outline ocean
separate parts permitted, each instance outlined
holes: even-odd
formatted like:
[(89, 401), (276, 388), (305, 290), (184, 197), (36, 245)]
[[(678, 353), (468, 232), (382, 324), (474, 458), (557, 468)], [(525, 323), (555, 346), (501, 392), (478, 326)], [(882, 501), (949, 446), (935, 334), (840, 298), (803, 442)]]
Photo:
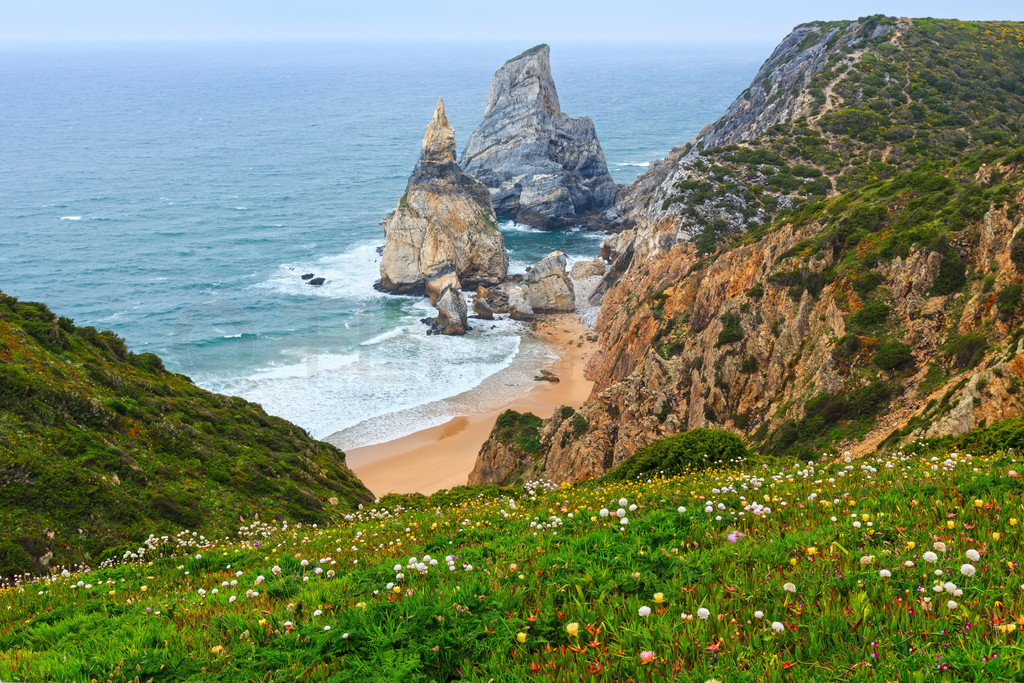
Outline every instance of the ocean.
[[(374, 290), (384, 233), (378, 221), (398, 203), (438, 96), (443, 97), (461, 149), (482, 116), (493, 71), (528, 44), (222, 44), (4, 49), (0, 53), (0, 290), (19, 299), (40, 301), (80, 324), (114, 330), (137, 352), (153, 352), (206, 389), (243, 397), (345, 448), (380, 442), (444, 422), (455, 412), (490, 409), (476, 403), (526, 391), (551, 351), (510, 320), (477, 325), (465, 338), (428, 336), (420, 319), (434, 314), (425, 299), (384, 295)], [(564, 112), (592, 117), (615, 181), (629, 183), (651, 163), (716, 119), (750, 82), (771, 45), (711, 46), (552, 44), (552, 70)], [(502, 222), (513, 273), (558, 248), (574, 259), (595, 257), (602, 235), (576, 230), (546, 233)], [(328, 279), (322, 287), (307, 286), (299, 277), (308, 272)]]

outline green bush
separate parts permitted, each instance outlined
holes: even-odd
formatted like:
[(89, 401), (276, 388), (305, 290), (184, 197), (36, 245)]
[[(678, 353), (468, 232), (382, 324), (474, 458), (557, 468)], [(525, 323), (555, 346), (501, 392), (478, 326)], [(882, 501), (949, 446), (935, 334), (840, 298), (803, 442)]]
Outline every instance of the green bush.
[(886, 303), (879, 301), (872, 301), (850, 316), (850, 327), (857, 330), (866, 331), (870, 331), (884, 324), (890, 313), (890, 308)]
[(654, 442), (629, 458), (618, 467), (605, 475), (604, 481), (623, 481), (663, 474), (670, 477), (688, 471), (700, 470), (749, 457), (750, 453), (740, 438), (734, 434), (723, 430), (700, 428)]
[(1003, 288), (997, 296), (997, 307), (1000, 317), (1004, 320), (1011, 319), (1021, 304), (1024, 287), (1019, 283), (1014, 283)]
[(502, 413), (497, 419), (494, 430), (498, 438), (503, 442), (516, 447), (525, 453), (532, 455), (539, 455), (542, 451), (542, 447), (539, 429), (542, 424), (542, 419), (531, 413), (522, 413), (509, 409)]
[(1019, 271), (1024, 271), (1024, 229), (1020, 229), (1016, 234), (1011, 241), (1010, 250), (1010, 258)]
[(720, 346), (742, 340), (744, 335), (740, 322), (740, 317), (738, 313), (732, 312), (728, 312), (719, 317), (723, 324), (723, 328), (718, 337), (716, 346)]
[(976, 366), (983, 359), (988, 346), (986, 338), (983, 334), (976, 332), (965, 335), (952, 337), (942, 348), (951, 359), (959, 369), (970, 369)]
[(872, 363), (877, 367), (883, 370), (890, 371), (906, 366), (914, 359), (909, 346), (902, 342), (894, 341), (884, 343), (880, 346), (872, 358)]

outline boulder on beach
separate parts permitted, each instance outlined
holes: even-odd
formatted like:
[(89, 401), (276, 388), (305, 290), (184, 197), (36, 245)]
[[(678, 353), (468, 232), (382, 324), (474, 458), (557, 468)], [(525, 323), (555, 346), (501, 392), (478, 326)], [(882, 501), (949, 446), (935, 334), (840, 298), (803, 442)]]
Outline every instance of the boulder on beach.
[(578, 261), (572, 266), (571, 273), (571, 277), (575, 280), (579, 280), (591, 277), (602, 277), (605, 272), (605, 263), (603, 259), (599, 258), (589, 261)]

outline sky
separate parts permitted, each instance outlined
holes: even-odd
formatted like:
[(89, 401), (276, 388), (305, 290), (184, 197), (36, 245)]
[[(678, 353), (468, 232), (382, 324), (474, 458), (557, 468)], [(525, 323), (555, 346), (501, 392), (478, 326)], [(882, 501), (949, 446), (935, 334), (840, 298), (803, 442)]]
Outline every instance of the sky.
[(178, 41), (503, 41), (544, 42), (571, 41), (604, 42), (778, 42), (794, 25), (813, 20), (850, 19), (873, 14), (981, 19), (1024, 20), (1024, 3), (1020, 0), (953, 2), (941, 0), (848, 0), (844, 2), (744, 0), (509, 0), (234, 0), (5, 0), (0, 25), (0, 45)]

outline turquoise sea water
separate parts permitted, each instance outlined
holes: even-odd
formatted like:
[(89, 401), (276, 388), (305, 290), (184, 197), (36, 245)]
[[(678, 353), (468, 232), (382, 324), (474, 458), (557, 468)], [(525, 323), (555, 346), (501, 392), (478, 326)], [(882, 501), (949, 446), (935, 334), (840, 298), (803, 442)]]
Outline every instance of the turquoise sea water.
[[(448, 419), (424, 407), (494, 379), (501, 368), (530, 368), (543, 361), (545, 348), (523, 340), (518, 324), (506, 321), (480, 326), (464, 338), (428, 337), (419, 319), (434, 313), (424, 300), (383, 295), (373, 290), (383, 232), (378, 223), (400, 198), (438, 95), (443, 96), (461, 148), (482, 115), (493, 70), (528, 45), (489, 44), (417, 45), (186, 45), (105, 49), (43, 49), (0, 52), (0, 290), (19, 298), (40, 301), (81, 324), (115, 330), (136, 351), (153, 351), (205, 388), (245, 397), (323, 437), (346, 429), (339, 442), (348, 447), (386, 440)], [(614, 178), (624, 183), (717, 117), (748, 84), (771, 46), (552, 45), (552, 67), (564, 112), (593, 117)], [(573, 257), (594, 257), (601, 236), (580, 231), (539, 233), (505, 223), (505, 236), (514, 271), (558, 247)], [(298, 276), (309, 271), (328, 278), (323, 288), (307, 286)]]

